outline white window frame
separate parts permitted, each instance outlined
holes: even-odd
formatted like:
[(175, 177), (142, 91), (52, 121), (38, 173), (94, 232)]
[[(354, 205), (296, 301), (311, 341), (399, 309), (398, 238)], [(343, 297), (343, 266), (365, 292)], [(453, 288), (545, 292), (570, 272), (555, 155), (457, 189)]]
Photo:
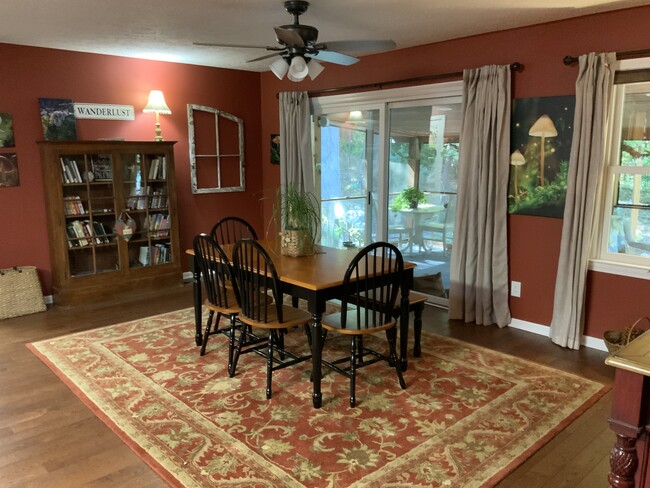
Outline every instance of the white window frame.
[[(614, 87), (609, 118), (607, 151), (606, 149), (607, 164), (603, 172), (602, 189), (599, 212), (600, 217), (592, 252), (589, 269), (600, 272), (644, 279), (650, 279), (650, 258), (625, 254), (612, 253), (608, 251), (610, 221), (617, 177), (621, 174), (650, 174), (650, 167), (620, 167), (620, 148), (622, 132), (622, 116), (625, 94), (625, 85), (621, 84)], [(615, 71), (650, 68), (650, 58), (617, 61)]]

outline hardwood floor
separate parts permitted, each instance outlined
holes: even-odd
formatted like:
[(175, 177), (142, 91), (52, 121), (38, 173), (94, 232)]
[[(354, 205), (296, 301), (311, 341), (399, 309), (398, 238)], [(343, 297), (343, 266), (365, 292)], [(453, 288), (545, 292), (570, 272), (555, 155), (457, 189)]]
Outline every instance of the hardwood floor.
[[(167, 486), (164, 482), (105, 426), (50, 370), (25, 347), (27, 343), (192, 306), (191, 284), (149, 297), (126, 302), (70, 308), (54, 307), (46, 312), (0, 321), (0, 486), (7, 488), (135, 487), (142, 488)], [(606, 425), (612, 397), (608, 394), (500, 483), (499, 487), (561, 487), (584, 488), (607, 487), (608, 453), (614, 443), (614, 435)], [(425, 329), (467, 341), (606, 383), (612, 383), (614, 370), (604, 365), (605, 353), (586, 349), (571, 351), (555, 346), (546, 338), (510, 328), (503, 329), (449, 322), (445, 310), (426, 306), (424, 318)]]

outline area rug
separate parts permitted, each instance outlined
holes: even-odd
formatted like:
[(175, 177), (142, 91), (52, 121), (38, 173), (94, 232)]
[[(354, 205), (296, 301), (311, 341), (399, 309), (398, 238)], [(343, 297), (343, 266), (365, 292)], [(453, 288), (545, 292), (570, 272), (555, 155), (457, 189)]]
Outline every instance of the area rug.
[[(27, 345), (109, 426), (171, 486), (198, 487), (468, 487), (493, 486), (596, 401), (608, 388), (583, 378), (449, 338), (423, 332), (421, 358), (411, 359), (405, 377), (408, 387), (401, 391), (394, 371), (383, 362), (362, 369), (357, 384), (357, 408), (348, 408), (349, 380), (332, 371), (322, 379), (323, 408), (312, 408), (308, 362), (274, 373), (272, 400), (265, 400), (265, 359), (251, 354), (242, 357), (235, 378), (228, 378), (226, 336), (211, 336), (207, 354), (201, 358), (194, 342), (193, 310), (188, 309)], [(287, 336), (286, 348), (305, 348), (304, 334), (294, 328)], [(335, 355), (337, 346), (347, 350), (348, 346), (328, 337), (324, 356)]]

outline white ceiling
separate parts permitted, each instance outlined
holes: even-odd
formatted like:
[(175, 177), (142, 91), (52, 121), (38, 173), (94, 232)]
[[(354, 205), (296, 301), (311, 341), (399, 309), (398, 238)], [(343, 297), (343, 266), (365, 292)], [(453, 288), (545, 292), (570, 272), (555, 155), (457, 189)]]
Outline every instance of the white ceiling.
[[(204, 42), (263, 46), (276, 44), (273, 27), (292, 23), (292, 18), (284, 9), (281, 0), (4, 0), (0, 13), (0, 42), (14, 44), (169, 61), (200, 65), (256, 71), (266, 71), (269, 61), (245, 63), (250, 59), (265, 55), (265, 49), (223, 48), (194, 46), (192, 42)], [(528, 0), (312, 0), (309, 10), (301, 17), (301, 23), (315, 26), (320, 32), (318, 41), (393, 39), (398, 49), (488, 32), (541, 23), (594, 13), (649, 4), (641, 0)]]

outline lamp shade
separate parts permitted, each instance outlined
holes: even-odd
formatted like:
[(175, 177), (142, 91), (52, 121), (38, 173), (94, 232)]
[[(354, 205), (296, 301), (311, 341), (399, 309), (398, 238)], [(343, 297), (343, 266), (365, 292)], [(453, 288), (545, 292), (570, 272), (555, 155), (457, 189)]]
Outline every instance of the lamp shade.
[(148, 113), (153, 113), (170, 114), (172, 113), (165, 101), (162, 91), (158, 90), (151, 90), (147, 104), (143, 109), (143, 112)]
[(307, 64), (305, 60), (302, 56), (294, 56), (291, 61), (291, 64), (288, 71), (288, 77), (291, 81), (298, 82), (303, 80), (308, 74), (308, 68)]
[(271, 63), (269, 67), (276, 77), (281, 80), (285, 75), (289, 69), (289, 64), (284, 58), (280, 57)]
[(324, 69), (323, 65), (318, 62), (314, 59), (311, 59), (308, 64), (308, 72), (310, 79), (314, 80)]

